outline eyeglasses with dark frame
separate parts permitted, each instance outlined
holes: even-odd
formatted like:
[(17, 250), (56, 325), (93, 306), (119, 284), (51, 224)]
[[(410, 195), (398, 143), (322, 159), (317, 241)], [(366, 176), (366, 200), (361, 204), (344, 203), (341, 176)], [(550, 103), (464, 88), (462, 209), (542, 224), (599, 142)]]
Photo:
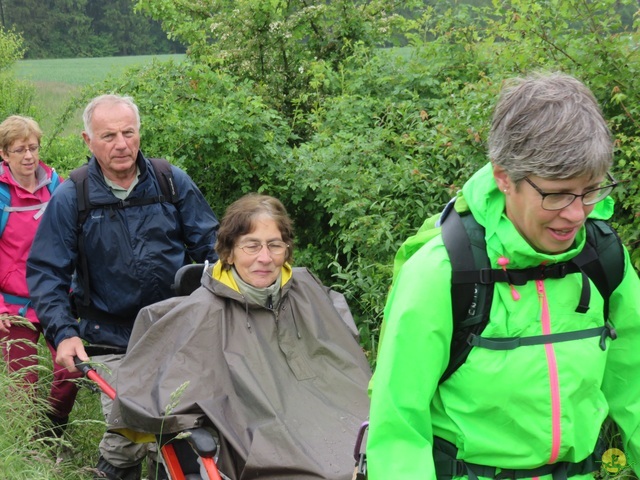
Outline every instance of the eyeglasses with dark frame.
[(289, 245), (284, 242), (280, 241), (273, 241), (268, 243), (254, 242), (250, 242), (243, 245), (239, 245), (236, 247), (243, 250), (246, 254), (251, 255), (255, 255), (259, 254), (264, 246), (266, 246), (269, 252), (273, 255), (282, 255), (286, 252), (289, 247)]
[(571, 193), (547, 193), (542, 190), (527, 177), (523, 179), (536, 190), (542, 197), (542, 201), (541, 205), (544, 210), (553, 211), (564, 209), (573, 203), (577, 198), (581, 198), (583, 205), (588, 206), (596, 204), (608, 196), (619, 183), (607, 172), (607, 177), (611, 183), (607, 185), (594, 189), (588, 191), (580, 195)]
[(31, 152), (32, 153), (34, 153), (38, 151), (40, 147), (40, 145), (30, 145), (26, 147), (23, 146), (13, 150), (6, 150), (7, 153), (12, 154), (25, 155), (27, 150)]

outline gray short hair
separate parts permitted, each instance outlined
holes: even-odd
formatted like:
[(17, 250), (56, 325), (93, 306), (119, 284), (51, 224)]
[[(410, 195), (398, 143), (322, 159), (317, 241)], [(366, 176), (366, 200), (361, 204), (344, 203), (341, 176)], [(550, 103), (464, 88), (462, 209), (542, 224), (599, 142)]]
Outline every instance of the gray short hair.
[(86, 107), (83, 113), (84, 130), (91, 139), (93, 135), (91, 127), (92, 118), (95, 110), (99, 105), (106, 104), (116, 105), (117, 104), (122, 104), (128, 106), (134, 113), (136, 117), (136, 124), (138, 131), (140, 128), (140, 117), (139, 110), (132, 97), (128, 96), (123, 96), (112, 94), (106, 94), (94, 97)]
[(525, 78), (512, 79), (506, 82), (495, 109), (488, 143), (491, 162), (505, 169), (511, 180), (517, 183), (529, 174), (548, 179), (564, 179), (587, 175), (591, 178), (602, 176), (610, 169), (613, 159), (613, 146), (612, 137), (597, 101), (591, 91), (577, 79), (562, 73), (537, 73)]

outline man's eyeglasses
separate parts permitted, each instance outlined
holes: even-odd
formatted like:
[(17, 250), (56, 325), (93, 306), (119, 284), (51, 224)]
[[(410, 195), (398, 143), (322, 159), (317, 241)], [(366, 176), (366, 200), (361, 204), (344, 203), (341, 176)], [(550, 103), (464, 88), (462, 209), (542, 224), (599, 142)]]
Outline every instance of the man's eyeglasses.
[(609, 184), (590, 190), (581, 195), (570, 193), (549, 193), (545, 192), (532, 182), (529, 178), (525, 177), (524, 180), (536, 190), (542, 197), (542, 208), (546, 210), (553, 211), (560, 210), (567, 207), (573, 203), (576, 198), (581, 198), (583, 205), (588, 206), (596, 204), (608, 196), (618, 184), (609, 172), (607, 175)]
[(30, 145), (27, 147), (20, 147), (13, 150), (7, 150), (6, 149), (7, 153), (11, 153), (21, 155), (25, 155), (27, 150), (32, 153), (34, 153), (38, 151), (40, 147), (40, 145)]
[(269, 252), (273, 255), (281, 255), (285, 253), (290, 246), (284, 242), (280, 241), (273, 241), (268, 243), (252, 242), (237, 246), (239, 248), (243, 250), (246, 254), (251, 255), (255, 255), (259, 254), (264, 246), (266, 246)]

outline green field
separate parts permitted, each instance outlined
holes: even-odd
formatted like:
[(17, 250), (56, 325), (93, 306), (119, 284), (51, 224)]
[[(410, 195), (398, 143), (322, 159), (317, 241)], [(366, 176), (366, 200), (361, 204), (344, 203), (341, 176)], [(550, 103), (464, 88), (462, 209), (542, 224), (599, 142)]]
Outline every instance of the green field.
[(18, 78), (40, 83), (58, 83), (76, 86), (82, 86), (102, 80), (111, 75), (121, 74), (127, 67), (141, 65), (152, 62), (155, 58), (161, 61), (171, 59), (181, 60), (185, 55), (160, 55), (90, 58), (52, 59), (30, 60), (21, 60), (17, 62), (14, 68), (15, 73)]
[[(26, 60), (17, 61), (13, 68), (13, 72), (17, 78), (34, 84), (36, 93), (35, 103), (41, 113), (37, 119), (46, 133), (56, 127), (59, 115), (64, 111), (66, 105), (84, 86), (101, 81), (111, 76), (115, 76), (124, 72), (128, 67), (148, 64), (155, 60), (164, 61), (171, 59), (181, 61), (186, 56), (181, 54), (174, 55), (157, 55), (114, 57)], [(82, 130), (80, 109), (74, 116), (72, 122), (64, 128), (64, 134), (78, 134)]]

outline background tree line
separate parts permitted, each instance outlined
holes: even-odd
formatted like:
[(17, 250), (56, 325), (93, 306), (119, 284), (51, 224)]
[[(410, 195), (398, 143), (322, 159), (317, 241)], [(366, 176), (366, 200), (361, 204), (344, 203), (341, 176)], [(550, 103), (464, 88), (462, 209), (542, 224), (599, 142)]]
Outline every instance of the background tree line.
[[(429, 216), (438, 213), (475, 170), (487, 161), (486, 142), (492, 108), (504, 79), (536, 70), (562, 70), (584, 80), (598, 98), (616, 140), (615, 162), (612, 173), (621, 183), (613, 194), (618, 206), (613, 222), (630, 250), (635, 267), (640, 267), (640, 133), (640, 63), (635, 1), (523, 0), (480, 2), (368, 0), (302, 0), (283, 2), (272, 0), (137, 0), (135, 10), (158, 22), (170, 38), (187, 46), (187, 59), (179, 64), (156, 62), (86, 89), (60, 121), (95, 94), (111, 91), (134, 96), (142, 112), (142, 149), (147, 156), (163, 156), (188, 171), (219, 216), (236, 199), (248, 191), (264, 192), (283, 199), (296, 224), (295, 264), (308, 266), (325, 281), (346, 294), (360, 328), (363, 344), (374, 363), (378, 332), (397, 248)], [(87, 152), (79, 137), (62, 137), (49, 131), (42, 156), (63, 172), (83, 162)], [(28, 93), (11, 95), (0, 92), (0, 103), (23, 113), (30, 108)], [(4, 36), (20, 57), (20, 38), (6, 32)], [(399, 37), (409, 42), (405, 48), (382, 48)]]
[[(141, 1), (136, 8), (136, 1), (130, 0), (0, 0), (0, 23), (5, 30), (13, 30), (23, 36), (26, 59), (55, 58), (93, 57), (174, 53), (183, 53), (186, 45), (198, 48), (191, 38), (182, 36), (183, 29), (175, 24), (176, 31), (163, 31), (159, 21), (171, 23), (176, 20), (158, 12), (153, 15), (154, 19), (140, 13)], [(179, 1), (173, 10), (186, 9), (213, 17), (217, 14), (210, 6), (222, 7), (217, 16), (224, 18), (223, 14), (233, 8), (233, 2), (193, 2)], [(620, 14), (623, 25), (629, 26), (633, 23), (634, 6), (617, 1), (616, 9)], [(415, 18), (416, 9), (399, 1), (394, 7), (394, 12), (406, 18)], [(383, 45), (389, 46), (408, 43), (403, 31), (396, 30), (393, 35), (388, 35)], [(350, 22), (349, 18), (356, 9), (351, 8), (344, 10), (336, 10), (336, 24), (343, 20)], [(264, 31), (244, 31), (245, 36), (258, 44), (264, 40)], [(467, 0), (462, 3), (474, 6), (490, 6), (490, 0)], [(369, 32), (355, 30), (348, 32), (354, 40)], [(422, 8), (437, 5), (439, 0), (422, 0)], [(322, 48), (330, 50), (338, 45), (331, 43), (332, 37), (328, 37)], [(264, 10), (263, 2), (257, 1), (253, 7), (254, 11)], [(381, 2), (369, 2), (373, 7), (368, 9), (370, 14), (375, 12), (375, 5)], [(331, 0), (314, 5), (321, 8), (323, 4), (332, 4)], [(183, 42), (167, 39), (167, 34)], [(146, 12), (150, 12), (156, 7), (148, 6)], [(317, 2), (302, 2), (311, 6)], [(296, 2), (292, 2), (293, 8), (297, 10)], [(226, 40), (216, 37), (217, 42)], [(251, 38), (254, 33), (257, 38)]]
[(5, 30), (12, 30), (21, 34), (24, 40), (25, 58), (58, 58), (95, 57), (168, 53), (184, 53), (184, 47), (179, 43), (168, 39), (158, 22), (134, 12), (134, 3), (130, 0), (0, 0), (0, 20)]

